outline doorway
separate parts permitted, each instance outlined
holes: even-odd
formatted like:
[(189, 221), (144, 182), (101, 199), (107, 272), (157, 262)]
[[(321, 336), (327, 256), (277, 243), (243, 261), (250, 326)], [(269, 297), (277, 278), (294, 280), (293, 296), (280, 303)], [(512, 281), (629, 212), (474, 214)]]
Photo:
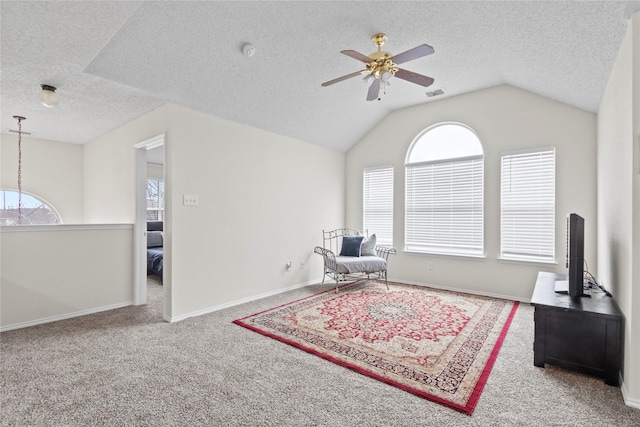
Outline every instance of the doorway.
[[(165, 156), (165, 136), (163, 134), (141, 142), (135, 145), (135, 189), (134, 260), (134, 305), (143, 305), (148, 303), (147, 286), (147, 220), (164, 221), (164, 198)], [(167, 291), (163, 285), (162, 294), (162, 317), (166, 319), (166, 299)], [(148, 185), (155, 186), (155, 191), (148, 192)], [(155, 203), (148, 204), (148, 199), (156, 197)], [(156, 194), (161, 190), (162, 194)], [(161, 282), (165, 282), (163, 277)]]

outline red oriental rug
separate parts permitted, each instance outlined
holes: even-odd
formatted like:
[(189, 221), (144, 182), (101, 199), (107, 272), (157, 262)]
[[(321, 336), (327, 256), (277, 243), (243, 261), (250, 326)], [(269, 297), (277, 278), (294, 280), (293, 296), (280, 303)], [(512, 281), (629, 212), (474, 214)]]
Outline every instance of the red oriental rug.
[(294, 346), (363, 374), (470, 415), (474, 410), (518, 305), (516, 302), (391, 282), (389, 291), (382, 282), (362, 281), (341, 287), (339, 294), (331, 290), (233, 321), (239, 325)]

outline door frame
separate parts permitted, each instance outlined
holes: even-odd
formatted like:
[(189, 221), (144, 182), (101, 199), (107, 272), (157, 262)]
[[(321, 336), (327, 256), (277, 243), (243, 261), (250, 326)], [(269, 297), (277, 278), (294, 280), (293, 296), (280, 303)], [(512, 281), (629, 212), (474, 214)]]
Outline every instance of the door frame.
[[(164, 133), (140, 142), (134, 145), (135, 154), (134, 189), (134, 278), (133, 301), (134, 305), (143, 305), (147, 303), (146, 251), (146, 238), (147, 234), (146, 219), (146, 207), (147, 151), (165, 145), (165, 135)], [(163, 288), (163, 301), (165, 297)], [(163, 311), (165, 305), (163, 302)]]

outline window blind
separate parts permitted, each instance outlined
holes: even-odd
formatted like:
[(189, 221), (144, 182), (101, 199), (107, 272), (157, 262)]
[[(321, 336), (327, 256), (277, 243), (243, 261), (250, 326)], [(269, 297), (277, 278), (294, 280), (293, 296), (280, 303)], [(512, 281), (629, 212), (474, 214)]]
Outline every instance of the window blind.
[(501, 164), (501, 257), (507, 259), (546, 262), (555, 262), (555, 148), (536, 151), (503, 154)]
[(363, 176), (363, 223), (364, 229), (369, 231), (369, 235), (376, 233), (376, 237), (377, 243), (383, 246), (393, 246), (393, 180), (394, 174), (393, 167), (381, 167), (383, 168), (365, 169)]
[(483, 192), (484, 162), (482, 157), (475, 157), (461, 160), (434, 162), (406, 166), (406, 206), (405, 239), (406, 249), (410, 251), (427, 252), (474, 256), (482, 255), (484, 250), (483, 205)]

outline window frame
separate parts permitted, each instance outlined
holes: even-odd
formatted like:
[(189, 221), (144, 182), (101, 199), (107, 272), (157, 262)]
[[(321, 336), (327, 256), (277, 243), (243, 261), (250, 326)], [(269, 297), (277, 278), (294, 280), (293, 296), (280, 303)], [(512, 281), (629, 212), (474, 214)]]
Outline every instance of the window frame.
[[(164, 221), (165, 215), (165, 179), (147, 177), (145, 182), (146, 184), (146, 203), (145, 214), (148, 221)], [(149, 182), (152, 181), (158, 182), (158, 207), (149, 207)], [(149, 214), (151, 212), (157, 212), (157, 219), (150, 219)], [(160, 187), (160, 182), (162, 184)]]
[[(58, 210), (49, 202), (45, 199), (35, 194), (25, 191), (21, 191), (22, 195), (30, 197), (38, 201), (47, 207), (48, 210), (53, 214), (54, 214), (58, 222), (52, 223), (28, 224), (23, 223), (21, 224), (16, 223), (14, 224), (2, 224), (2, 226), (18, 226), (41, 225), (58, 225), (63, 224), (63, 220)], [(19, 194), (20, 192), (15, 189), (4, 188), (0, 188), (0, 193), (9, 192)], [(0, 209), (4, 211), (4, 205)]]
[[(462, 123), (454, 122), (441, 122), (427, 128), (418, 134), (407, 151), (405, 162), (405, 233), (404, 252), (475, 258), (485, 258), (484, 201), (485, 197), (484, 182), (484, 148), (478, 135), (472, 128)], [(453, 125), (462, 127), (472, 132), (479, 146), (481, 154), (463, 155), (432, 160), (410, 162), (412, 152), (420, 142), (427, 143), (423, 138), (432, 130), (443, 125)], [(444, 191), (439, 194), (437, 187), (449, 182), (449, 191), (452, 185), (457, 192), (449, 193), (449, 204), (445, 200)], [(471, 220), (472, 225), (469, 229), (472, 234), (457, 232), (459, 225), (468, 226), (459, 214)], [(435, 174), (432, 180), (421, 180), (422, 184), (411, 183), (416, 180), (415, 174)], [(419, 208), (411, 207), (421, 203), (427, 203), (423, 209), (425, 219), (411, 218), (412, 214), (417, 217)], [(455, 189), (460, 171), (469, 179), (468, 183)], [(431, 221), (440, 223), (424, 232), (420, 224), (421, 220), (425, 222)], [(441, 226), (449, 220), (448, 229), (442, 230)], [(456, 195), (466, 197), (466, 200), (456, 199)], [(431, 195), (424, 196), (424, 191), (432, 191)], [(415, 185), (423, 187), (421, 192)], [(418, 201), (416, 195), (423, 198)]]

